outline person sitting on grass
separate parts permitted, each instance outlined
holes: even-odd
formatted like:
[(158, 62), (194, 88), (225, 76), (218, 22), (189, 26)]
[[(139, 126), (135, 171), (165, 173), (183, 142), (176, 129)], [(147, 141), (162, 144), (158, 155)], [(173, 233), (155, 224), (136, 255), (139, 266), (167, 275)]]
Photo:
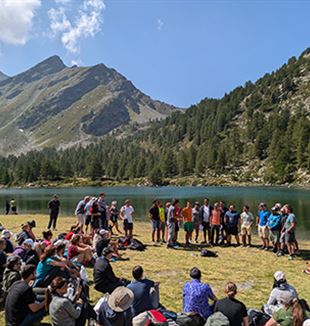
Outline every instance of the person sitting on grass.
[(229, 320), (231, 326), (249, 326), (249, 320), (246, 307), (243, 303), (235, 299), (237, 292), (237, 285), (229, 281), (225, 286), (225, 292), (227, 296), (226, 298), (218, 300), (215, 304), (214, 312), (220, 312), (226, 316)]
[(279, 326), (277, 325), (286, 326), (300, 326), (304, 325), (304, 321), (310, 318), (310, 312), (302, 309), (302, 308), (298, 301), (294, 296), (292, 292), (287, 291), (283, 291), (279, 297), (280, 303), (282, 307), (273, 313), (271, 319), (269, 319), (265, 326)]
[(80, 317), (82, 310), (83, 305), (83, 301), (80, 297), (82, 287), (77, 288), (75, 296), (76, 296), (76, 303), (72, 303), (66, 295), (68, 288), (68, 284), (66, 279), (61, 277), (56, 277), (51, 283), (46, 293), (45, 306), (50, 315), (53, 326), (72, 326), (76, 325), (76, 320)]
[(72, 237), (68, 249), (68, 259), (72, 260), (73, 262), (77, 262), (78, 264), (82, 264), (86, 266), (93, 260), (93, 256), (91, 246), (87, 245), (82, 242), (82, 236), (81, 236), (77, 234)]
[(99, 237), (96, 242), (95, 246), (95, 250), (98, 258), (99, 257), (102, 255), (103, 249), (109, 246), (113, 249), (114, 253), (114, 256), (119, 257), (120, 257), (120, 255), (118, 251), (118, 242), (114, 240), (111, 239), (111, 232), (108, 231), (104, 229), (103, 229), (99, 231)]
[(134, 294), (134, 300), (132, 304), (131, 309), (132, 317), (134, 317), (145, 311), (153, 309), (157, 309), (159, 305), (159, 298), (158, 287), (159, 283), (155, 283), (155, 282), (142, 277), (144, 272), (142, 267), (139, 265), (133, 268), (132, 273), (134, 280), (130, 282), (127, 286)]
[(45, 287), (49, 285), (55, 277), (59, 276), (64, 277), (68, 277), (68, 273), (66, 270), (68, 267), (66, 262), (59, 261), (56, 257), (56, 247), (53, 245), (49, 245), (51, 246), (46, 247), (43, 254), (40, 257), (40, 261), (36, 269), (36, 276), (37, 274), (35, 285), (37, 287), (41, 287), (41, 286)]
[(21, 280), (21, 274), (20, 276), (21, 266), (21, 260), (19, 256), (12, 255), (7, 258), (7, 262), (6, 267), (4, 271), (3, 277), (2, 288), (4, 296), (4, 300), (5, 299), (12, 285), (17, 281)]
[(43, 238), (43, 242), (46, 246), (46, 247), (52, 244), (52, 240), (51, 242), (53, 235), (53, 234), (51, 230), (47, 230), (49, 231), (43, 231), (42, 234)]
[(7, 254), (5, 252), (6, 243), (5, 239), (0, 239), (0, 284), (2, 283), (4, 270), (5, 270), (7, 258)]
[(101, 257), (97, 258), (94, 266), (93, 273), (93, 277), (95, 285), (95, 289), (100, 292), (105, 293), (111, 293), (119, 286), (124, 286), (126, 282), (123, 280), (115, 276), (110, 261), (112, 258), (114, 252), (113, 247), (109, 246), (105, 248), (104, 247)]
[(103, 326), (109, 325), (122, 326), (132, 326), (131, 320), (130, 307), (134, 300), (134, 296), (133, 292), (129, 289), (123, 286), (119, 286), (110, 294), (105, 296), (100, 300), (98, 302), (95, 307), (95, 310), (97, 314), (98, 325)]
[(12, 235), (12, 234), (13, 233), (8, 230), (3, 230), (1, 234), (1, 238), (6, 240), (6, 246), (4, 251), (8, 254), (9, 254), (13, 253), (14, 249), (14, 246), (11, 240), (10, 239)]
[(32, 264), (36, 265), (39, 261), (39, 257), (38, 257), (37, 253), (34, 248), (35, 248), (35, 244), (32, 239), (29, 238), (24, 241), (21, 246), (17, 246), (14, 251), (13, 254), (14, 255), (18, 255), (22, 260), (25, 264)]
[(197, 267), (193, 267), (190, 272), (191, 281), (184, 284), (183, 291), (183, 312), (193, 312), (198, 313), (202, 318), (206, 319), (212, 314), (213, 310), (209, 303), (209, 299), (215, 302), (217, 299), (212, 290), (210, 286), (206, 283), (201, 283), (201, 272)]
[(22, 267), (21, 274), (21, 280), (15, 282), (9, 289), (5, 304), (5, 317), (7, 326), (15, 326), (22, 325), (28, 326), (33, 325), (44, 317), (45, 313), (44, 305), (45, 307), (45, 302), (37, 303), (35, 294), (32, 288), (29, 284), (35, 280), (36, 276), (36, 265), (26, 265)]
[(182, 209), (181, 214), (183, 218), (184, 225), (183, 225), (185, 233), (185, 245), (187, 246), (189, 245), (191, 240), (192, 240), (193, 225), (192, 216), (192, 211), (191, 202), (189, 201), (186, 202), (186, 207)]
[(65, 240), (70, 241), (73, 235), (76, 234), (81, 234), (81, 227), (78, 225), (72, 225), (70, 228), (70, 230), (66, 235), (64, 239)]
[(294, 287), (288, 284), (286, 278), (285, 273), (281, 271), (276, 271), (274, 275), (274, 281), (273, 288), (268, 299), (267, 304), (264, 305), (264, 312), (268, 314), (268, 315), (272, 315), (275, 312), (281, 308), (283, 308), (283, 306), (281, 302), (281, 295), (285, 292), (293, 293), (292, 294), (294, 298), (298, 299), (298, 296), (296, 291)]

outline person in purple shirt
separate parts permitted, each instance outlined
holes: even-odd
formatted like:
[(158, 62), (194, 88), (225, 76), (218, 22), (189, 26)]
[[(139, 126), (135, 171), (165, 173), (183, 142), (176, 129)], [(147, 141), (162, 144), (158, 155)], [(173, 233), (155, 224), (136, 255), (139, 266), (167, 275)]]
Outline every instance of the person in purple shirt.
[(201, 272), (197, 267), (193, 267), (190, 272), (191, 281), (184, 284), (183, 293), (183, 312), (193, 312), (197, 313), (206, 319), (212, 314), (213, 310), (209, 303), (209, 298), (213, 301), (217, 300), (211, 288), (208, 284), (201, 282)]

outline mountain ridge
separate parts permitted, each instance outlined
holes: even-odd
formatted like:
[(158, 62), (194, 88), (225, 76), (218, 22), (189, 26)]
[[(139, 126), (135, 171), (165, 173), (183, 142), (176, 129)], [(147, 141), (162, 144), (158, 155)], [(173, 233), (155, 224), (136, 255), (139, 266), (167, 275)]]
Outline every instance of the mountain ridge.
[(27, 70), (14, 76), (6, 78), (0, 82), (0, 137), (7, 139), (0, 147), (0, 154), (14, 154), (23, 153), (33, 149), (49, 146), (63, 147), (71, 143), (90, 141), (103, 136), (121, 127), (135, 123), (140, 124), (156, 119), (162, 119), (178, 108), (159, 101), (154, 100), (137, 89), (132, 82), (128, 80), (114, 69), (109, 68), (102, 63), (88, 67), (66, 66), (58, 56), (55, 55), (46, 59)]

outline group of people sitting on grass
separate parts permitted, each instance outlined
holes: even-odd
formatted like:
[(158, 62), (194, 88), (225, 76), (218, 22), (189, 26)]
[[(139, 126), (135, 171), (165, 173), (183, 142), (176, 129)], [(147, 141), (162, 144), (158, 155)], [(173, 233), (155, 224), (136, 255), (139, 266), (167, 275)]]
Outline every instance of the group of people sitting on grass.
[[(256, 224), (259, 236), (262, 242), (262, 249), (266, 250), (271, 249), (278, 255), (284, 255), (286, 249), (288, 250), (289, 258), (292, 259), (296, 251), (299, 250), (295, 234), (296, 224), (296, 218), (290, 205), (286, 203), (282, 208), (281, 204), (277, 203), (269, 210), (265, 203), (259, 203), (256, 220), (250, 210), (249, 206), (245, 205), (240, 214), (236, 209), (235, 204), (230, 204), (228, 209), (223, 201), (215, 202), (212, 206), (209, 202), (209, 198), (204, 198), (204, 204), (200, 206), (199, 202), (195, 201), (193, 207), (190, 201), (187, 201), (185, 207), (180, 207), (177, 199), (166, 203), (164, 208), (160, 200), (154, 200), (152, 206), (149, 210), (149, 214), (152, 224), (152, 241), (163, 242), (167, 242), (167, 246), (175, 248), (178, 246), (178, 233), (182, 224), (185, 232), (185, 245), (189, 246), (193, 242), (198, 243), (200, 229), (204, 240), (200, 243), (204, 244), (208, 242), (211, 245), (231, 245), (232, 236), (234, 235), (237, 245), (240, 245), (239, 233), (241, 234), (242, 246), (251, 246), (252, 225)], [(268, 246), (272, 244), (271, 248)]]

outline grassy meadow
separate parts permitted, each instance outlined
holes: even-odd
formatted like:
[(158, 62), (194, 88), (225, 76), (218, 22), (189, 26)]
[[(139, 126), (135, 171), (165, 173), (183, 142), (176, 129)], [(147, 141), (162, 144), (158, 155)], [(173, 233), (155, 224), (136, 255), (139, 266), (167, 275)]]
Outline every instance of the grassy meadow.
[[(217, 247), (210, 249), (218, 252), (218, 258), (201, 257), (199, 248), (195, 247), (188, 249), (167, 249), (162, 245), (153, 245), (150, 238), (151, 228), (150, 223), (144, 222), (134, 223), (134, 233), (137, 238), (149, 246), (145, 252), (126, 250), (123, 257), (129, 257), (129, 261), (121, 261), (113, 262), (112, 265), (116, 275), (124, 278), (131, 279), (131, 269), (138, 264), (143, 266), (146, 277), (160, 282), (160, 295), (161, 303), (169, 309), (180, 312), (182, 308), (182, 291), (183, 285), (189, 278), (189, 270), (194, 266), (200, 268), (203, 276), (201, 280), (210, 284), (215, 294), (219, 299), (224, 296), (223, 289), (226, 281), (233, 281), (237, 283), (239, 291), (237, 298), (245, 303), (247, 307), (260, 308), (267, 300), (272, 287), (273, 275), (276, 270), (281, 270), (285, 272), (289, 283), (295, 286), (300, 297), (310, 301), (310, 277), (302, 272), (305, 267), (305, 258), (310, 259), (310, 241), (300, 241), (301, 256), (289, 262), (287, 256), (277, 257), (271, 252), (261, 251), (255, 247), (251, 248), (235, 247), (225, 248)], [(19, 231), (20, 225), (30, 219), (36, 219), (37, 227), (33, 230), (39, 239), (48, 222), (48, 215), (38, 215), (0, 215), (0, 221), (4, 227), (15, 233)], [(57, 233), (67, 231), (71, 225), (75, 223), (75, 217), (63, 217), (59, 216)], [(94, 303), (100, 298), (101, 294), (91, 286), (91, 302)], [(184, 232), (180, 231), (179, 241), (184, 243)], [(253, 241), (254, 245), (259, 245), (259, 241), (256, 235)], [(0, 325), (4, 325), (3, 312), (0, 316)], [(92, 280), (92, 269), (88, 269), (89, 280)]]

